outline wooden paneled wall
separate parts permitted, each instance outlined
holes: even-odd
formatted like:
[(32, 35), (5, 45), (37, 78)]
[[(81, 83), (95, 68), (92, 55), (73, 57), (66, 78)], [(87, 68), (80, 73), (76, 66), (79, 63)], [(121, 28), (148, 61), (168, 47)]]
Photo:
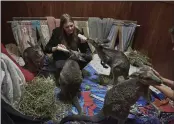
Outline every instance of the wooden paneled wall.
[(139, 1), (135, 2), (123, 2), (118, 1), (112, 2), (54, 2), (44, 2), (40, 1), (38, 2), (30, 1), (24, 2), (20, 1), (16, 2), (10, 2), (6, 1), (1, 3), (2, 11), (1, 29), (2, 33), (1, 35), (2, 41), (5, 45), (6, 44), (14, 41), (10, 25), (5, 22), (12, 19), (12, 17), (18, 16), (22, 17), (23, 16), (28, 17), (53, 16), (59, 18), (62, 13), (68, 13), (72, 16), (91, 17), (109, 17), (117, 19), (128, 20), (136, 20), (142, 27), (137, 28), (135, 38), (134, 47), (135, 49), (147, 52), (149, 56), (152, 60), (152, 62), (156, 70), (166, 77), (174, 80), (174, 51), (172, 51), (172, 46), (174, 46), (171, 41), (170, 35), (168, 31), (170, 27), (174, 26), (174, 6), (173, 2), (143, 2)]

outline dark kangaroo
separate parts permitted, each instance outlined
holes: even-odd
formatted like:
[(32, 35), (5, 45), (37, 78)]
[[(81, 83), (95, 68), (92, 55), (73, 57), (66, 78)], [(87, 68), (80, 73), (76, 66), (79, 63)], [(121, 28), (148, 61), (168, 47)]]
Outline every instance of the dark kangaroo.
[(145, 68), (145, 66), (141, 68), (140, 69), (139, 71), (134, 73), (129, 76), (129, 79), (123, 81), (115, 85), (109, 90), (107, 92), (105, 98), (103, 107), (99, 113), (97, 115), (93, 116), (84, 116), (76, 115), (68, 116), (62, 119), (60, 123), (60, 124), (64, 124), (65, 122), (72, 121), (80, 121), (97, 123), (103, 120), (108, 117), (112, 117), (118, 120), (118, 124), (124, 124), (128, 116), (130, 109), (131, 106), (136, 103), (140, 96), (142, 96), (146, 95), (149, 87), (149, 85), (160, 85), (161, 83), (161, 79), (155, 75), (155, 74), (151, 68), (146, 66)]
[(28, 48), (24, 50), (23, 54), (23, 58), (25, 62), (25, 68), (26, 68), (32, 72), (34, 73), (38, 73), (38, 72), (42, 66), (43, 62), (44, 54), (42, 50), (42, 49), (39, 44), (34, 45), (30, 42), (28, 40), (28, 44), (31, 46), (29, 47)]
[(78, 96), (80, 92), (80, 88), (82, 81), (82, 73), (81, 71), (78, 63), (77, 60), (83, 60), (82, 56), (81, 58), (79, 53), (73, 52), (69, 58), (66, 61), (63, 67), (63, 68), (60, 73), (59, 79), (59, 83), (61, 91), (60, 91), (59, 95), (59, 99), (65, 102), (72, 102), (77, 109), (79, 114), (82, 114), (82, 110), (78, 101)]
[(87, 42), (91, 43), (94, 46), (97, 53), (101, 60), (101, 65), (102, 63), (103, 67), (106, 67), (106, 63), (107, 64), (111, 67), (111, 71), (113, 76), (114, 83), (116, 83), (118, 79), (119, 76), (123, 76), (124, 78), (125, 79), (126, 79), (129, 73), (130, 63), (126, 55), (121, 51), (116, 50), (108, 48), (107, 49), (104, 45), (105, 42), (106, 43), (110, 41), (106, 39), (102, 40), (102, 42), (103, 44), (99, 43), (99, 40), (95, 40), (97, 41), (91, 39), (87, 39)]

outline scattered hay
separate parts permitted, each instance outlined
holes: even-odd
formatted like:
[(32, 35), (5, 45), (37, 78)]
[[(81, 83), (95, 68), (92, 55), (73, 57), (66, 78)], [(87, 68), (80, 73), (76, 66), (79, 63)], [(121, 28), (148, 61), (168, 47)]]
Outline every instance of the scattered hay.
[(90, 72), (86, 71), (88, 70), (83, 69), (82, 72), (83, 76), (86, 77), (90, 77), (91, 76)]
[(91, 79), (91, 81), (104, 86), (108, 85), (111, 79), (112, 79), (111, 76), (103, 75), (101, 74), (97, 76), (99, 77), (95, 79)]
[[(55, 93), (54, 91), (56, 87), (55, 84), (55, 82), (52, 77), (45, 78), (43, 77), (35, 77), (32, 81), (25, 86), (24, 94), (22, 96), (21, 100), (19, 104), (19, 110), (26, 115), (28, 115), (36, 117), (49, 118), (54, 121), (60, 121), (61, 118), (64, 117), (63, 114), (63, 113), (64, 113), (72, 108), (72, 105), (66, 104), (63, 103), (55, 99)], [(63, 115), (58, 116), (60, 114), (62, 114)]]
[(103, 75), (99, 75), (100, 85), (104, 85), (104, 86), (108, 85), (112, 78), (111, 76)]
[(125, 53), (129, 60), (131, 64), (132, 65), (133, 65), (137, 67), (142, 67), (140, 66), (145, 65), (152, 66), (151, 61), (151, 59), (146, 55), (138, 51), (134, 50), (134, 52), (130, 47), (126, 53), (125, 51)]

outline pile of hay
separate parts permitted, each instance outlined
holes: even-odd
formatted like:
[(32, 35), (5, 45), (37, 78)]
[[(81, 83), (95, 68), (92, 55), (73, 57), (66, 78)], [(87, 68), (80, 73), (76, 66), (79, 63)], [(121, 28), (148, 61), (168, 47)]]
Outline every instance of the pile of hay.
[(83, 69), (82, 72), (83, 76), (86, 77), (90, 77), (91, 76), (90, 72), (86, 71), (88, 70)]
[[(56, 101), (55, 92), (54, 93), (56, 86), (55, 87), (55, 82), (52, 77), (45, 78), (43, 77), (36, 77), (35, 79), (28, 83), (28, 85), (26, 85), (24, 89), (24, 93), (19, 104), (19, 110), (26, 115), (34, 116), (35, 117), (50, 118), (50, 120), (56, 121), (60, 121), (60, 119), (64, 117), (63, 114), (61, 113), (64, 113), (72, 108), (72, 105), (66, 104), (63, 103), (57, 100)], [(60, 114), (62, 114), (61, 116), (56, 116)], [(66, 113), (65, 117), (67, 115)]]
[(128, 58), (132, 66), (133, 65), (137, 67), (142, 67), (140, 66), (145, 65), (152, 66), (151, 61), (151, 59), (146, 55), (138, 51), (134, 50), (133, 51), (130, 47), (128, 50), (128, 51), (125, 52), (125, 54)]

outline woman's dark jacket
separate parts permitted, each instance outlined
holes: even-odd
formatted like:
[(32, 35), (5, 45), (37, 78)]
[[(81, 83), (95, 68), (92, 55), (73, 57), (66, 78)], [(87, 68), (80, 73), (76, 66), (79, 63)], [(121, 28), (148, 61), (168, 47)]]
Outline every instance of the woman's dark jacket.
[[(66, 53), (62, 51), (58, 51), (58, 50), (54, 52), (52, 52), (52, 47), (56, 47), (59, 44), (61, 44), (61, 42), (60, 38), (61, 32), (59, 27), (58, 27), (54, 29), (51, 37), (45, 48), (45, 52), (48, 53), (53, 53), (53, 58), (55, 61), (60, 60), (64, 60), (68, 59), (69, 55)], [(91, 52), (87, 42), (83, 43), (82, 44), (79, 38), (78, 39), (77, 47), (78, 47), (81, 53), (85, 53), (91, 60)], [(80, 29), (79, 31), (76, 27), (77, 35), (79, 34), (83, 34), (80, 31)], [(78, 49), (74, 49), (77, 51)], [(68, 35), (67, 38), (68, 40)]]

